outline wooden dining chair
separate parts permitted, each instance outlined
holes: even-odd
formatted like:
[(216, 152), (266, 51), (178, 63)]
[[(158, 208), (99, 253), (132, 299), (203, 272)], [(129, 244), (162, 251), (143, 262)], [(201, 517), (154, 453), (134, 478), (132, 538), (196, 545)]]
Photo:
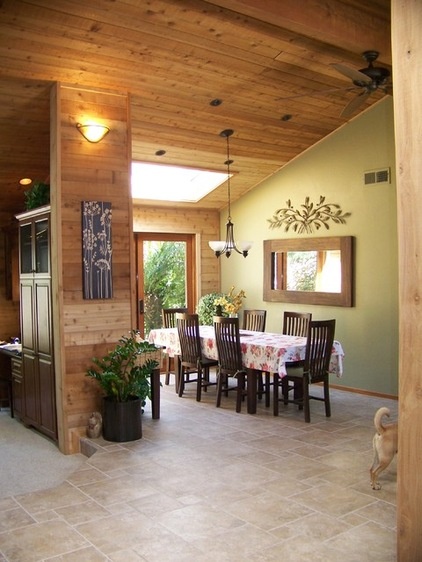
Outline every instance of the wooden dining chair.
[(199, 330), (199, 319), (198, 314), (176, 313), (176, 321), (181, 352), (180, 360), (179, 379), (176, 383), (179, 397), (182, 397), (186, 383), (196, 383), (196, 400), (200, 402), (201, 398), (202, 389), (207, 390), (208, 386), (215, 385), (218, 383), (210, 381), (210, 368), (218, 365), (218, 361), (214, 359), (210, 359), (203, 356)]
[(266, 318), (267, 311), (259, 309), (245, 309), (243, 312), (243, 329), (252, 331), (265, 332)]
[[(312, 319), (312, 313), (302, 312), (285, 311), (283, 317), (283, 321), (282, 334), (301, 337), (308, 337), (310, 328), (310, 323)], [(292, 391), (296, 400), (300, 400), (301, 385), (296, 380), (296, 384), (289, 385), (289, 391)], [(292, 361), (286, 363), (287, 370), (304, 366), (303, 365), (303, 361)]]
[(312, 313), (285, 311), (283, 317), (283, 323), (282, 334), (303, 337), (307, 337), (309, 332), (310, 323), (312, 319)]
[[(279, 411), (279, 389), (280, 385), (282, 389), (282, 398), (284, 404), (293, 403), (304, 409), (305, 422), (310, 423), (310, 399), (322, 401), (325, 403), (326, 418), (331, 416), (331, 410), (329, 392), (329, 368), (334, 339), (336, 320), (331, 320), (311, 321), (309, 333), (307, 341), (305, 358), (303, 366), (299, 368), (288, 370), (286, 376), (280, 378), (277, 372), (274, 376), (274, 415), (278, 415)], [(310, 385), (316, 383), (322, 383), (323, 387), (323, 396), (311, 395), (309, 389)], [(289, 398), (289, 386), (292, 384), (300, 387), (300, 392), (293, 395), (293, 398)]]
[[(218, 354), (217, 381), (217, 389), (216, 406), (220, 407), (223, 392), (227, 396), (230, 391), (236, 392), (236, 412), (241, 412), (241, 406), (243, 399), (246, 394), (246, 372), (242, 363), (242, 355), (240, 343), (239, 324), (239, 319), (226, 317), (215, 316), (213, 319), (216, 343)], [(229, 383), (235, 381), (235, 385)]]
[[(188, 312), (188, 309), (179, 307), (180, 308), (162, 308), (162, 328), (176, 328), (176, 313), (184, 313)], [(166, 373), (165, 380), (165, 384), (169, 386), (170, 380), (170, 375), (175, 374), (174, 367), (174, 362), (178, 358), (173, 358), (166, 355), (166, 359), (165, 372)]]
[[(243, 313), (243, 329), (248, 330), (261, 332), (265, 331), (267, 311), (262, 309), (245, 309)], [(261, 398), (264, 393), (266, 396), (266, 406), (270, 406), (270, 373), (262, 373), (258, 378), (258, 397)]]

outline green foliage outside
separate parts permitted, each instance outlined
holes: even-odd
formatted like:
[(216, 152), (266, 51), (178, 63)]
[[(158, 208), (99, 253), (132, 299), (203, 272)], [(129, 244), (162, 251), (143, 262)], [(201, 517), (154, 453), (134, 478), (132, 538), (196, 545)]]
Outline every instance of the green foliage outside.
[(153, 353), (158, 350), (154, 345), (144, 341), (138, 341), (135, 330), (128, 336), (123, 336), (114, 348), (101, 358), (93, 358), (94, 367), (88, 369), (86, 375), (93, 378), (98, 382), (106, 396), (117, 402), (126, 402), (135, 397), (140, 398), (144, 406), (146, 398), (150, 398), (150, 375), (153, 369), (157, 367), (159, 363), (154, 359), (147, 359), (143, 365), (137, 365), (140, 355)]
[(185, 284), (185, 242), (144, 242), (144, 248), (145, 259), (144, 264), (144, 328), (146, 337), (152, 329), (161, 327), (162, 323), (161, 314), (161, 308), (186, 307)]
[(287, 269), (289, 273), (287, 281), (287, 290), (306, 291), (315, 291), (317, 271), (317, 252), (311, 251), (303, 251), (299, 252), (288, 252), (288, 262)]
[(205, 295), (200, 298), (197, 307), (197, 313), (199, 317), (199, 321), (200, 325), (213, 325), (213, 318), (216, 314), (216, 307), (215, 300), (220, 298), (225, 295), (222, 293), (210, 293)]

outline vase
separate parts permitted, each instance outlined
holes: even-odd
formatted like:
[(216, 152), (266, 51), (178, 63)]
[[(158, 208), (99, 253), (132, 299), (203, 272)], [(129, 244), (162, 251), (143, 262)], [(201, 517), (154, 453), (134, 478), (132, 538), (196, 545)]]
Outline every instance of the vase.
[(223, 316), (223, 314), (222, 305), (218, 305), (216, 306), (215, 315), (218, 316)]
[(238, 318), (238, 313), (230, 313), (229, 316), (231, 318)]

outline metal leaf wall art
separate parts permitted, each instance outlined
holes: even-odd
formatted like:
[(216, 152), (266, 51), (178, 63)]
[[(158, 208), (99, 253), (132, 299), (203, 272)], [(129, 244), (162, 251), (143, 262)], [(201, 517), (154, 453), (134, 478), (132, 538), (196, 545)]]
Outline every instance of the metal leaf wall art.
[(320, 196), (319, 202), (315, 204), (311, 202), (309, 197), (305, 197), (305, 202), (298, 209), (294, 209), (290, 199), (286, 201), (286, 207), (276, 210), (272, 218), (267, 219), (271, 229), (284, 227), (285, 232), (291, 230), (298, 234), (305, 233), (312, 233), (319, 230), (323, 227), (329, 231), (329, 220), (337, 224), (346, 224), (346, 219), (352, 214), (343, 212), (339, 204), (325, 202), (325, 197)]

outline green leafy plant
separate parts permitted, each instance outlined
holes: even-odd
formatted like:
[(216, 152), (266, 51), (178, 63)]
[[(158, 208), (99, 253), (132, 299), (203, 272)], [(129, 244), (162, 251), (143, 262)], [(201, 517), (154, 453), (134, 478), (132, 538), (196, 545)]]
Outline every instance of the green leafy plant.
[(129, 336), (123, 336), (117, 345), (102, 358), (92, 358), (95, 367), (88, 368), (86, 375), (95, 379), (99, 384), (107, 397), (117, 402), (126, 402), (136, 397), (141, 399), (144, 406), (146, 399), (151, 397), (150, 381), (149, 376), (158, 365), (157, 354), (161, 354), (161, 350), (154, 345), (146, 341), (139, 341), (137, 332), (133, 330)]
[(225, 296), (223, 293), (214, 292), (204, 295), (199, 299), (196, 311), (199, 317), (199, 323), (202, 325), (213, 325), (213, 318), (216, 314), (216, 310), (217, 306), (215, 301)]
[(26, 210), (30, 210), (45, 205), (49, 204), (50, 200), (50, 185), (42, 182), (34, 182), (31, 188), (24, 192), (25, 204)]
[(164, 242), (159, 244), (155, 241), (150, 242), (146, 241), (144, 245), (144, 254), (146, 258), (144, 264), (144, 312), (144, 333), (148, 334), (150, 330), (161, 326), (161, 316), (162, 308), (186, 307), (185, 282), (186, 244), (182, 242)]

